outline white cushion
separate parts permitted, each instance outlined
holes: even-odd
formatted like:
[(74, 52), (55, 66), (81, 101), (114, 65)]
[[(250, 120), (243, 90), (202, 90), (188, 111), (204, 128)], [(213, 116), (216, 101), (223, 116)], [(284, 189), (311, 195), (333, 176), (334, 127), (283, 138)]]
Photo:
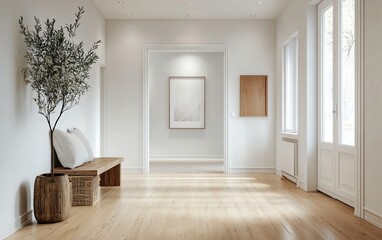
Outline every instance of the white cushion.
[(81, 165), (85, 162), (89, 161), (88, 153), (84, 145), (80, 139), (75, 135), (70, 134), (64, 131), (56, 129), (53, 134), (53, 143), (59, 160), (63, 167), (74, 169), (77, 166)]
[(92, 148), (89, 142), (84, 134), (77, 128), (72, 128), (74, 129), (68, 129), (67, 131), (71, 134), (75, 135), (76, 136), (81, 140), (85, 147), (88, 153), (88, 155), (89, 161), (93, 160), (94, 156)]

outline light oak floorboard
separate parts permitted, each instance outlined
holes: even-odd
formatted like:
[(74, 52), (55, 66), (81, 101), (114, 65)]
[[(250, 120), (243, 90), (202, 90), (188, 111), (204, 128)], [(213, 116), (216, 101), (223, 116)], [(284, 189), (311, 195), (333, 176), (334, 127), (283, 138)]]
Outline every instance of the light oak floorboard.
[(8, 240), (19, 239), (129, 239), (168, 240), (195, 239), (199, 240), (215, 239), (219, 240), (230, 239), (336, 239), (382, 239), (382, 230), (371, 224), (354, 216), (352, 208), (321, 193), (307, 193), (299, 189), (292, 183), (274, 174), (237, 174), (233, 175), (215, 174), (161, 174), (139, 175), (123, 174), (121, 187), (101, 187), (101, 200), (93, 207), (73, 207), (69, 218), (63, 222), (54, 224), (40, 224), (34, 223), (23, 228), (9, 237)]

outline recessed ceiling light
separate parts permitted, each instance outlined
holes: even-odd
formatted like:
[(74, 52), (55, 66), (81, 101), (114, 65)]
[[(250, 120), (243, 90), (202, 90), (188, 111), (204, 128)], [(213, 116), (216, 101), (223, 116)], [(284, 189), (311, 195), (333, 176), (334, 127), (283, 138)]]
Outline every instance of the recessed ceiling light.
[(193, 2), (188, 2), (189, 5), (193, 4), (191, 3)]
[(188, 14), (188, 17), (193, 17), (193, 14)]
[(119, 4), (124, 4), (126, 2), (122, 1), (118, 1)]
[(129, 17), (133, 16), (130, 14), (125, 15), (128, 17)]
[(263, 2), (262, 1), (258, 1), (257, 4), (262, 4)]
[(256, 17), (256, 14), (251, 14), (251, 17)]

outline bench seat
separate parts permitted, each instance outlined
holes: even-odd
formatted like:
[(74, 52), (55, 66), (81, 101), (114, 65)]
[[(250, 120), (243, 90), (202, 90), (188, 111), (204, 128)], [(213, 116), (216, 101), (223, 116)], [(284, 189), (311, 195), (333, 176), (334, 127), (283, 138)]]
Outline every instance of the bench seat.
[(84, 163), (84, 164), (73, 169), (71, 169), (60, 167), (55, 167), (55, 173), (67, 174), (72, 182), (72, 187), (73, 199), (72, 206), (91, 206), (95, 204), (99, 199), (99, 186), (121, 186), (121, 164), (124, 159), (121, 157), (102, 157), (100, 158), (95, 158), (90, 162)]

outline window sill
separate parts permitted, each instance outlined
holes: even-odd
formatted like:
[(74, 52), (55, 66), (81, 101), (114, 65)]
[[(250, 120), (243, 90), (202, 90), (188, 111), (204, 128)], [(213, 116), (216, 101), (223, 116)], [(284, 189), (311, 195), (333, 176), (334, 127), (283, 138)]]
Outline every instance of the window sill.
[(299, 137), (298, 133), (280, 132), (282, 133), (280, 133), (282, 139), (283, 138), (287, 138), (294, 139), (298, 140), (299, 138)]

